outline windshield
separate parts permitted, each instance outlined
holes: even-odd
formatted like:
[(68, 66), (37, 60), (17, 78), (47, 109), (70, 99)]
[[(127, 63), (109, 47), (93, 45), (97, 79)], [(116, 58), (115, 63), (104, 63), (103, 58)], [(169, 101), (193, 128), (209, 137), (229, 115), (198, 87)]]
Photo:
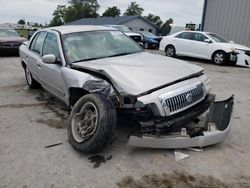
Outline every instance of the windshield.
[(15, 30), (9, 29), (0, 29), (0, 37), (19, 37), (19, 35)]
[(226, 43), (229, 41), (225, 39), (220, 36), (217, 35), (212, 33), (209, 33), (208, 36), (209, 36), (216, 42)]
[(127, 26), (123, 25), (113, 25), (115, 26), (111, 26), (123, 32), (131, 32), (131, 31)]
[(63, 36), (63, 43), (66, 57), (68, 62), (71, 63), (87, 60), (103, 58), (115, 56), (125, 55), (134, 53), (143, 52), (142, 48), (138, 45), (128, 37), (119, 31), (94, 31), (92, 32), (86, 32), (74, 33), (68, 34)]
[(149, 32), (145, 31), (141, 31), (140, 33), (145, 36), (151, 37), (155, 37), (155, 35)]

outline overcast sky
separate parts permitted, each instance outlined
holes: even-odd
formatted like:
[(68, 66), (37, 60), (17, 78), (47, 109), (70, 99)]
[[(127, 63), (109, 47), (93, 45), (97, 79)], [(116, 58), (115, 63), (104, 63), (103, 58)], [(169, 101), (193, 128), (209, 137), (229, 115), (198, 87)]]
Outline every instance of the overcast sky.
[[(68, 0), (0, 0), (0, 23), (5, 23), (7, 22), (12, 23), (16, 23), (19, 19), (24, 18), (26, 21), (42, 23), (42, 24), (47, 23), (51, 20), (53, 12), (58, 4), (67, 4)], [(201, 18), (203, 5), (203, 0), (133, 0), (141, 5), (144, 9), (143, 15), (147, 15), (148, 13), (152, 13), (156, 15), (159, 15), (164, 22), (170, 17), (174, 19), (174, 25), (183, 25), (192, 21), (194, 23), (198, 24), (201, 22)], [(99, 14), (102, 14), (107, 7), (112, 6), (116, 6), (121, 9), (122, 14), (124, 13), (131, 1), (121, 0), (97, 0), (101, 7), (100, 6)]]

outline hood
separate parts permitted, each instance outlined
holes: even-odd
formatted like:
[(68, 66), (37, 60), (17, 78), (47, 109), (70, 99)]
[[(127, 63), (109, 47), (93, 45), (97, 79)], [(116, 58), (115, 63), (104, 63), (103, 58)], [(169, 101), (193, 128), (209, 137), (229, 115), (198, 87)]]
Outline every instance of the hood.
[(27, 39), (22, 37), (0, 37), (0, 42), (18, 42), (23, 43), (21, 42), (27, 41)]
[(82, 62), (73, 64), (75, 67), (88, 68), (99, 71), (104, 71), (112, 78), (116, 85), (120, 87), (119, 91), (122, 92), (133, 95), (137, 95), (139, 94), (155, 88), (175, 81), (189, 76), (196, 73), (200, 72), (204, 69), (195, 65), (190, 64), (183, 61), (159, 55), (156, 55), (146, 52), (139, 53), (122, 56), (102, 59)]
[(231, 49), (231, 48), (243, 50), (250, 51), (250, 48), (246, 46), (235, 43), (220, 43), (222, 44), (228, 48)]

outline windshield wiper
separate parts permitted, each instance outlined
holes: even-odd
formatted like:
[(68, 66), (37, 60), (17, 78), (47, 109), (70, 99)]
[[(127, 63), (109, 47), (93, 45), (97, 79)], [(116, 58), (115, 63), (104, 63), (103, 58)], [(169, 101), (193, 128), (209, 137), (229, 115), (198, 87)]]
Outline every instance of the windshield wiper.
[(138, 53), (136, 52), (131, 52), (129, 53), (121, 53), (108, 56), (98, 57), (91, 58), (79, 60), (73, 62), (71, 63), (76, 63), (84, 61), (88, 61), (100, 59), (113, 57), (127, 55), (135, 53)]
[(138, 52), (132, 52), (128, 53), (121, 53), (108, 56), (107, 55), (107, 59), (109, 57), (114, 57), (127, 55), (136, 53)]
[(97, 57), (85, 59), (79, 60), (73, 62), (71, 63), (76, 63), (84, 61), (87, 61), (99, 59), (106, 58), (106, 56), (102, 57)]

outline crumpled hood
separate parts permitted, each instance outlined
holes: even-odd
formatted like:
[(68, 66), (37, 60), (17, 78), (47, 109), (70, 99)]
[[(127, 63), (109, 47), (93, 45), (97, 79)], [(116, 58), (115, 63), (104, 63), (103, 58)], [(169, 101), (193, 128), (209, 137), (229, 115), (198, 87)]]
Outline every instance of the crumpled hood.
[(72, 66), (83, 68), (88, 68), (99, 71), (103, 70), (112, 78), (116, 85), (118, 85), (121, 91), (128, 94), (136, 95), (155, 88), (175, 81), (186, 77), (199, 72), (203, 70), (201, 67), (187, 63), (183, 61), (159, 55), (151, 54), (147, 52), (143, 52), (134, 54), (116, 57), (101, 59), (97, 60), (87, 61), (76, 63)]
[(232, 49), (232, 48), (237, 49), (243, 50), (250, 51), (250, 48), (246, 46), (235, 43), (223, 43), (227, 48)]

